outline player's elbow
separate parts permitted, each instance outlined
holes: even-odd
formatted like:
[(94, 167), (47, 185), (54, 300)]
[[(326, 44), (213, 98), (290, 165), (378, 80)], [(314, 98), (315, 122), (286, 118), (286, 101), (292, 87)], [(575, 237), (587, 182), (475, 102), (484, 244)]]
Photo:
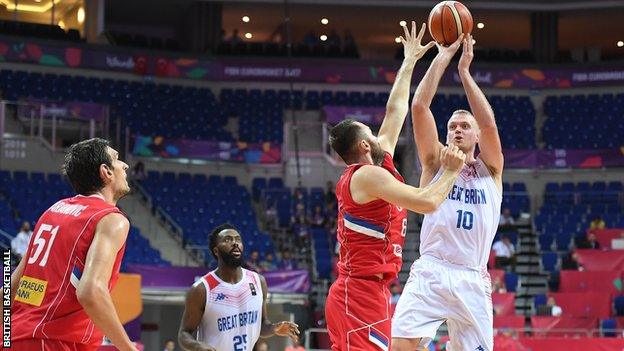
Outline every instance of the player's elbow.
[(388, 103), (386, 106), (386, 115), (389, 116), (405, 116), (407, 113), (407, 105), (403, 105), (395, 103)]
[(102, 301), (101, 296), (105, 293), (103, 288), (94, 283), (88, 282), (81, 282), (76, 290), (76, 296), (79, 303), (86, 309), (95, 305)]
[(439, 204), (436, 203), (436, 202), (429, 199), (425, 201), (423, 208), (423, 214), (429, 214), (433, 212), (438, 209)]
[(437, 209), (438, 205), (436, 202), (430, 199), (426, 198), (422, 198), (413, 205), (411, 209), (412, 211), (423, 214), (429, 214), (433, 212)]
[(424, 114), (428, 111), (429, 107), (428, 105), (424, 104), (421, 100), (416, 97), (413, 100), (411, 108), (412, 110), (412, 115), (416, 116)]

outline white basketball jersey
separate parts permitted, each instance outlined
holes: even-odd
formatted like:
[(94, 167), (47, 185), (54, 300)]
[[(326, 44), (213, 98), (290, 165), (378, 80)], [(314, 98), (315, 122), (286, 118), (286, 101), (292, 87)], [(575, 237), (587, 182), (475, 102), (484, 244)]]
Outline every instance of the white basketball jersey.
[[(497, 188), (494, 180), (488, 169), (481, 159), (477, 158), (476, 162), (471, 165), (465, 165), (446, 199), (437, 210), (425, 216), (421, 227), (420, 244), (420, 254), (431, 256), (456, 264), (477, 269), (487, 265), (491, 246), (498, 227), (502, 199), (502, 195)], [(438, 180), (444, 169), (440, 169), (432, 181)]]
[(197, 334), (197, 339), (220, 351), (252, 351), (254, 346), (260, 335), (262, 319), (263, 294), (258, 273), (243, 269), (243, 278), (236, 284), (227, 283), (222, 280), (212, 271), (194, 284), (204, 284), (206, 291), (206, 301), (205, 310)]

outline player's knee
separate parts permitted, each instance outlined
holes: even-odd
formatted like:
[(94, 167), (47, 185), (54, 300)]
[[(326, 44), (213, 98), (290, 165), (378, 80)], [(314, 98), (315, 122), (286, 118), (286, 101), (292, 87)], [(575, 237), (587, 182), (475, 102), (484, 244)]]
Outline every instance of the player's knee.
[(405, 351), (422, 350), (422, 347), (419, 347), (421, 343), (421, 338), (412, 339), (402, 338), (393, 338), (392, 341), (392, 348), (391, 346), (392, 351)]

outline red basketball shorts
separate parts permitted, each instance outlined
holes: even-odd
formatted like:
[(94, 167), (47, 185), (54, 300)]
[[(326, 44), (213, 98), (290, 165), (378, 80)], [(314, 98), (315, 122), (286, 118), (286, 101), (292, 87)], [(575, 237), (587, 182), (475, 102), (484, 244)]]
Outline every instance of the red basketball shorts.
[(385, 283), (380, 281), (348, 277), (340, 277), (330, 288), (326, 303), (325, 312), (328, 329), (333, 351), (344, 351), (377, 350), (386, 351), (390, 350), (391, 334), (391, 325), (392, 313), (390, 303), (390, 293)]

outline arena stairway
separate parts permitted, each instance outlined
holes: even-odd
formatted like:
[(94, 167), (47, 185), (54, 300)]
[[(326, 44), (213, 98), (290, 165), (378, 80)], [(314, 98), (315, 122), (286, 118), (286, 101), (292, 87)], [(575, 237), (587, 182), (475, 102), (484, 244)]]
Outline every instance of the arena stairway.
[(119, 206), (129, 218), (132, 226), (139, 228), (144, 237), (149, 241), (151, 246), (160, 251), (162, 257), (170, 262), (175, 266), (197, 266), (204, 265), (196, 260), (183, 248), (179, 242), (175, 240), (170, 228), (163, 222), (153, 215), (152, 211), (148, 203), (142, 197), (140, 193), (136, 190), (125, 197), (119, 202)]
[(532, 315), (533, 301), (536, 295), (544, 294), (548, 292), (548, 276), (542, 272), (540, 264), (540, 256), (537, 243), (538, 239), (535, 233), (530, 226), (518, 226), (519, 240), (516, 256), (516, 272), (519, 276), (516, 292), (515, 307), (517, 315), (523, 315), (527, 316)]

